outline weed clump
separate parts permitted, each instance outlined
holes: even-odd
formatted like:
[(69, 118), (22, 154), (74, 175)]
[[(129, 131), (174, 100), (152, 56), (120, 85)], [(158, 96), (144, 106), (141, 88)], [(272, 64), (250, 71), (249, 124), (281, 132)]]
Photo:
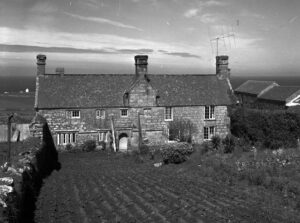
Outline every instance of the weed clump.
[(95, 151), (96, 147), (96, 141), (94, 140), (88, 140), (84, 142), (81, 146), (81, 150), (87, 152)]

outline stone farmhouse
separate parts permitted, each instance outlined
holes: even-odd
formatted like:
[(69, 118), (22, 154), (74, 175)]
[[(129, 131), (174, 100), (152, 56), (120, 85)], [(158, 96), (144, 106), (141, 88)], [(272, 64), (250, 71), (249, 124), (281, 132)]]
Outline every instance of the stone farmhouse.
[(35, 108), (37, 114), (46, 118), (57, 146), (82, 142), (91, 138), (99, 142), (109, 142), (113, 128), (117, 146), (122, 150), (137, 147), (139, 139), (139, 125), (141, 126), (142, 138), (149, 143), (163, 143), (168, 141), (168, 123), (178, 119), (188, 119), (196, 126), (196, 130), (192, 137), (193, 142), (202, 142), (209, 139), (214, 135), (225, 137), (229, 132), (230, 119), (228, 115), (228, 106), (232, 104), (229, 78), (230, 74), (228, 67), (228, 56), (217, 56), (216, 61), (216, 74), (206, 75), (190, 75), (148, 74), (148, 55), (135, 55), (135, 74), (65, 74), (63, 67), (56, 70), (55, 74), (45, 74), (46, 55), (37, 55), (37, 66)]
[(266, 81), (248, 80), (236, 89), (235, 88), (235, 93), (240, 103), (245, 107), (263, 109), (287, 109), (296, 106), (300, 106), (300, 86), (281, 86), (274, 81)]

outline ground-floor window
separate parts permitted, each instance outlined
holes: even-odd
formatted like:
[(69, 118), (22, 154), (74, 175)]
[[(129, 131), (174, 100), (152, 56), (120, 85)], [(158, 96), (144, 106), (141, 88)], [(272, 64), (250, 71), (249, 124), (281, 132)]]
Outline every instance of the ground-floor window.
[(204, 139), (211, 139), (215, 134), (215, 126), (212, 126), (208, 127), (204, 127)]
[(57, 145), (65, 145), (71, 143), (76, 143), (76, 133), (74, 132), (61, 132), (57, 133)]
[(101, 142), (107, 142), (109, 137), (109, 132), (99, 132), (98, 135), (98, 141)]

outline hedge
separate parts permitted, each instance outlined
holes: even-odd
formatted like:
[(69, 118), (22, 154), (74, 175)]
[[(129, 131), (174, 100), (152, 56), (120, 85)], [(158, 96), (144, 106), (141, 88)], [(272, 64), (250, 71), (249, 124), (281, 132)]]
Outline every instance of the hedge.
[(239, 108), (232, 111), (231, 116), (231, 132), (234, 136), (248, 140), (250, 140), (253, 144), (258, 143), (267, 148), (273, 149), (293, 147), (293, 148), (297, 147), (297, 139), (300, 138), (300, 114), (284, 111), (255, 110), (251, 109)]

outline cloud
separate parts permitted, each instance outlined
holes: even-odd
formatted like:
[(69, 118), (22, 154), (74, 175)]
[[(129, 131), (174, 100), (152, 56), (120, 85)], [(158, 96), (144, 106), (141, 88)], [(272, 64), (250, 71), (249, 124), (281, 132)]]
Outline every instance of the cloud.
[(85, 21), (95, 22), (98, 23), (103, 24), (107, 24), (118, 27), (123, 28), (132, 29), (140, 31), (144, 31), (143, 30), (134, 26), (130, 25), (129, 25), (115, 21), (99, 17), (91, 17), (81, 16), (79, 15), (66, 12), (63, 13), (74, 18), (79, 19)]
[(157, 51), (166, 55), (177, 56), (187, 58), (201, 58), (200, 56), (193, 54), (185, 52), (170, 52), (163, 50), (159, 50)]
[(225, 3), (220, 1), (212, 0), (210, 0), (205, 2), (201, 1), (199, 2), (197, 7), (189, 9), (186, 11), (185, 11), (184, 15), (186, 18), (190, 18), (199, 16), (199, 15), (204, 9), (214, 7), (218, 7), (227, 5), (229, 3)]
[(153, 52), (153, 50), (151, 49), (117, 49), (113, 48), (93, 49), (83, 49), (67, 47), (44, 47), (28, 45), (16, 45), (0, 44), (0, 51), (3, 52), (32, 52), (39, 53), (37, 52), (50, 53), (74, 53), (78, 54), (82, 53), (97, 54), (149, 54)]
[(203, 14), (200, 18), (200, 21), (205, 24), (214, 23), (218, 20), (218, 18), (215, 14), (205, 13), (207, 14)]
[[(176, 56), (190, 57), (194, 57), (200, 50), (193, 45), (190, 45), (173, 42), (171, 43), (167, 42), (152, 41), (135, 38), (130, 38), (122, 36), (105, 34), (83, 33), (51, 32), (53, 31), (41, 30), (15, 29), (4, 27), (0, 27), (0, 42), (3, 46), (1, 47), (2, 51), (5, 47), (7, 51), (13, 52), (28, 51), (35, 51), (60, 52), (89, 53), (93, 54), (97, 53), (106, 54), (129, 54), (134, 53), (141, 54), (143, 53), (148, 54), (163, 49), (167, 50), (166, 53), (173, 52), (189, 52), (189, 54), (184, 53)], [(4, 46), (5, 45), (17, 45), (13, 47)], [(36, 48), (29, 48), (33, 46)]]
[(187, 10), (184, 14), (184, 15), (186, 18), (190, 18), (194, 17), (198, 15), (199, 9), (195, 8), (194, 8)]

